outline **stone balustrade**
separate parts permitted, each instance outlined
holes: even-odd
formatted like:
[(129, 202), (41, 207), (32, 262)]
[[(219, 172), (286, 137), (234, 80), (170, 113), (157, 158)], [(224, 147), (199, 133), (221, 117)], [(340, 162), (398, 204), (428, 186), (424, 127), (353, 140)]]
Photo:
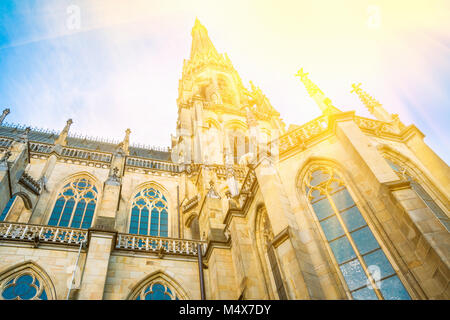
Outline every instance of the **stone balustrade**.
[(63, 244), (70, 245), (77, 245), (87, 240), (88, 230), (69, 228), (49, 226), (35, 225), (18, 223), (0, 222), (0, 240), (7, 240), (30, 241), (37, 243)]
[(116, 244), (116, 249), (148, 252), (152, 252), (162, 254), (170, 254), (196, 256), (197, 254), (197, 245), (202, 243), (202, 251), (206, 253), (206, 242), (192, 240), (158, 237), (144, 235), (124, 234), (118, 233)]
[(128, 157), (127, 160), (126, 165), (130, 167), (144, 168), (147, 169), (154, 170), (167, 171), (175, 173), (177, 173), (181, 172), (181, 169), (179, 165), (171, 162), (159, 161), (155, 160), (151, 160), (135, 157)]
[(66, 147), (62, 149), (61, 156), (66, 157), (80, 159), (96, 161), (104, 162), (107, 163), (111, 162), (112, 156), (111, 154), (105, 153), (94, 152), (80, 149), (70, 148)]

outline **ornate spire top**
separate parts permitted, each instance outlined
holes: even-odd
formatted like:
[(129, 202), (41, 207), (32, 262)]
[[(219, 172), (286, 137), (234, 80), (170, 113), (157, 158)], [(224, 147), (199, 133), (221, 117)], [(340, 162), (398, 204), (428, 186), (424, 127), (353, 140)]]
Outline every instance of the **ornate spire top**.
[(295, 76), (298, 76), (304, 85), (308, 93), (315, 101), (324, 114), (328, 115), (334, 113), (339, 113), (340, 110), (333, 106), (331, 100), (325, 96), (325, 94), (320, 90), (318, 86), (311, 81), (308, 77), (308, 73), (305, 73), (302, 67)]
[(208, 35), (207, 29), (203, 26), (197, 18), (196, 18), (194, 26), (191, 33), (192, 37), (191, 55), (190, 56), (191, 60), (197, 56), (206, 56), (210, 55), (215, 56), (219, 56), (219, 55)]
[(309, 74), (304, 72), (302, 67), (295, 76), (298, 76), (304, 85), (309, 95), (313, 98), (318, 93), (319, 93), (323, 95), (325, 94), (320, 90), (318, 86), (311, 81), (308, 77)]
[(125, 132), (125, 136), (123, 142), (123, 149), (127, 154), (129, 150), (129, 139), (131, 131), (128, 127)]
[(381, 107), (382, 105), (381, 103), (371, 96), (361, 88), (361, 83), (357, 83), (359, 84), (352, 84), (352, 88), (353, 88), (350, 93), (356, 93), (360, 99), (369, 111), (369, 112), (373, 114), (375, 108)]
[(372, 115), (374, 115), (378, 120), (385, 121), (393, 121), (392, 116), (383, 108), (381, 103), (371, 96), (361, 88), (361, 83), (356, 84), (352, 84), (352, 89), (349, 93), (356, 93), (362, 102)]
[(1, 125), (6, 117), (10, 112), (10, 110), (11, 109), (8, 108), (4, 109), (2, 115), (0, 117), (0, 125)]
[(125, 132), (125, 136), (122, 142), (119, 143), (117, 147), (117, 152), (122, 153), (129, 154), (129, 138), (131, 131), (128, 127)]
[(60, 145), (65, 146), (66, 144), (66, 140), (71, 124), (73, 124), (73, 120), (72, 119), (68, 119), (65, 126), (59, 135), (55, 142), (55, 145)]

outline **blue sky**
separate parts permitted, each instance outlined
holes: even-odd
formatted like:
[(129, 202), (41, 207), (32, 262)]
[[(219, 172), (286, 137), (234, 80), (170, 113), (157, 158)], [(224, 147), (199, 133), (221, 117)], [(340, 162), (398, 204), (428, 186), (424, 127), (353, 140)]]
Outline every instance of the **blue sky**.
[[(425, 140), (446, 162), (450, 160), (449, 124), (450, 115), (450, 5), (448, 1), (384, 1), (347, 0), (343, 1), (240, 1), (168, 0), (162, 1), (70, 0), (1, 0), (0, 8), (0, 108), (8, 107), (12, 110), (6, 121), (60, 130), (68, 118), (74, 119), (72, 132), (121, 140), (127, 127), (132, 129), (131, 142), (149, 145), (170, 146), (170, 133), (175, 133), (177, 113), (176, 101), (183, 60), (189, 57), (191, 37), (190, 32), (196, 16), (206, 26), (212, 40), (219, 52), (226, 52), (246, 84), (250, 79), (262, 89), (287, 123), (303, 124), (319, 115), (319, 110), (294, 75), (301, 66), (309, 73), (310, 77), (341, 110), (355, 110), (359, 115), (370, 116), (354, 94), (350, 94), (352, 82), (363, 82), (363, 88), (379, 100), (390, 113), (398, 113), (405, 124), (414, 123), (426, 136)], [(375, 28), (368, 25), (373, 5), (380, 11), (380, 24)], [(80, 28), (69, 28), (74, 6), (80, 10)]]

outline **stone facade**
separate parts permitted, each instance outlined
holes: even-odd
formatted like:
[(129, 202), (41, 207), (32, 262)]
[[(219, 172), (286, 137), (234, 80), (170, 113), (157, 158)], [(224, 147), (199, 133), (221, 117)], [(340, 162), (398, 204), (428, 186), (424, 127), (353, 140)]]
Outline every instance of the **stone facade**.
[[(40, 131), (7, 124), (0, 125), (0, 213), (0, 287), (2, 299), (11, 298), (11, 288), (22, 275), (30, 274), (40, 295), (44, 291), (47, 299), (143, 299), (148, 298), (205, 299), (344, 299), (373, 298), (450, 299), (449, 247), (450, 169), (423, 141), (424, 136), (414, 125), (406, 126), (357, 85), (353, 89), (376, 119), (363, 118), (337, 108), (302, 70), (297, 75), (324, 114), (302, 125), (286, 128), (280, 116), (260, 89), (251, 83), (250, 91), (245, 87), (228, 57), (217, 52), (203, 26), (197, 20), (192, 32), (191, 56), (184, 64), (179, 87), (177, 131), (168, 150), (145, 149), (130, 145), (130, 130), (121, 143), (116, 143), (70, 136), (71, 119), (61, 132)], [(143, 206), (134, 202), (144, 190), (161, 194), (167, 206), (156, 213), (154, 201), (146, 221)], [(335, 187), (348, 194), (349, 209), (341, 209), (331, 189)], [(321, 189), (319, 197), (329, 201), (329, 212), (320, 212), (311, 189)], [(357, 212), (361, 226), (355, 232), (345, 218), (349, 211)], [(333, 244), (336, 239), (348, 239), (350, 251), (341, 253)], [(341, 259), (342, 254), (354, 254), (351, 262), (360, 269), (347, 270)], [(358, 230), (369, 230), (373, 238), (357, 239)], [(312, 183), (320, 171), (329, 182)], [(369, 262), (369, 256), (376, 253), (387, 258)], [(331, 229), (325, 225), (333, 219), (337, 221)], [(77, 210), (81, 210), (83, 222), (77, 220)], [(361, 247), (374, 245), (369, 254)], [(15, 291), (18, 299), (28, 298)], [(5, 109), (1, 123), (10, 111)], [(88, 219), (90, 203), (93, 215)], [(335, 240), (330, 233), (340, 233)], [(320, 216), (334, 214), (330, 219)]]

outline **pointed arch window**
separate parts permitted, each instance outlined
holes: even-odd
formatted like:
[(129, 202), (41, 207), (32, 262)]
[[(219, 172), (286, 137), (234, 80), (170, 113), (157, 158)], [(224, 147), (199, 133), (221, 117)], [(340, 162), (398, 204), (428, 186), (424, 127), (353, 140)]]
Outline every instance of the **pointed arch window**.
[(49, 226), (56, 226), (78, 228), (86, 229), (91, 227), (98, 196), (98, 191), (94, 184), (90, 179), (84, 178), (78, 178), (66, 184), (59, 193), (48, 223)]
[(0, 216), (0, 221), (4, 221), (6, 218), (17, 197), (15, 194), (7, 203), (5, 207)]
[(441, 208), (433, 199), (430, 195), (421, 185), (418, 181), (411, 176), (405, 168), (387, 158), (385, 159), (391, 167), (401, 179), (404, 179), (410, 182), (411, 187), (430, 209), (436, 217), (446, 229), (450, 232), (450, 219)]
[(143, 287), (143, 288), (136, 297), (135, 300), (179, 300), (174, 290), (167, 285), (161, 282), (156, 281), (148, 285)]
[(44, 281), (34, 272), (30, 270), (25, 270), (15, 274), (5, 279), (1, 285), (1, 298), (5, 300), (48, 300), (47, 292), (45, 287), (43, 284)]
[(310, 173), (306, 188), (307, 196), (309, 200), (339, 269), (353, 298), (359, 300), (385, 299), (390, 300), (410, 300), (409, 295), (380, 246), (352, 198), (343, 181), (332, 168), (321, 168)]
[(135, 195), (132, 205), (130, 223), (129, 233), (143, 235), (147, 235), (164, 237), (168, 237), (168, 204), (167, 200), (163, 194), (154, 188), (149, 187), (142, 190)]

